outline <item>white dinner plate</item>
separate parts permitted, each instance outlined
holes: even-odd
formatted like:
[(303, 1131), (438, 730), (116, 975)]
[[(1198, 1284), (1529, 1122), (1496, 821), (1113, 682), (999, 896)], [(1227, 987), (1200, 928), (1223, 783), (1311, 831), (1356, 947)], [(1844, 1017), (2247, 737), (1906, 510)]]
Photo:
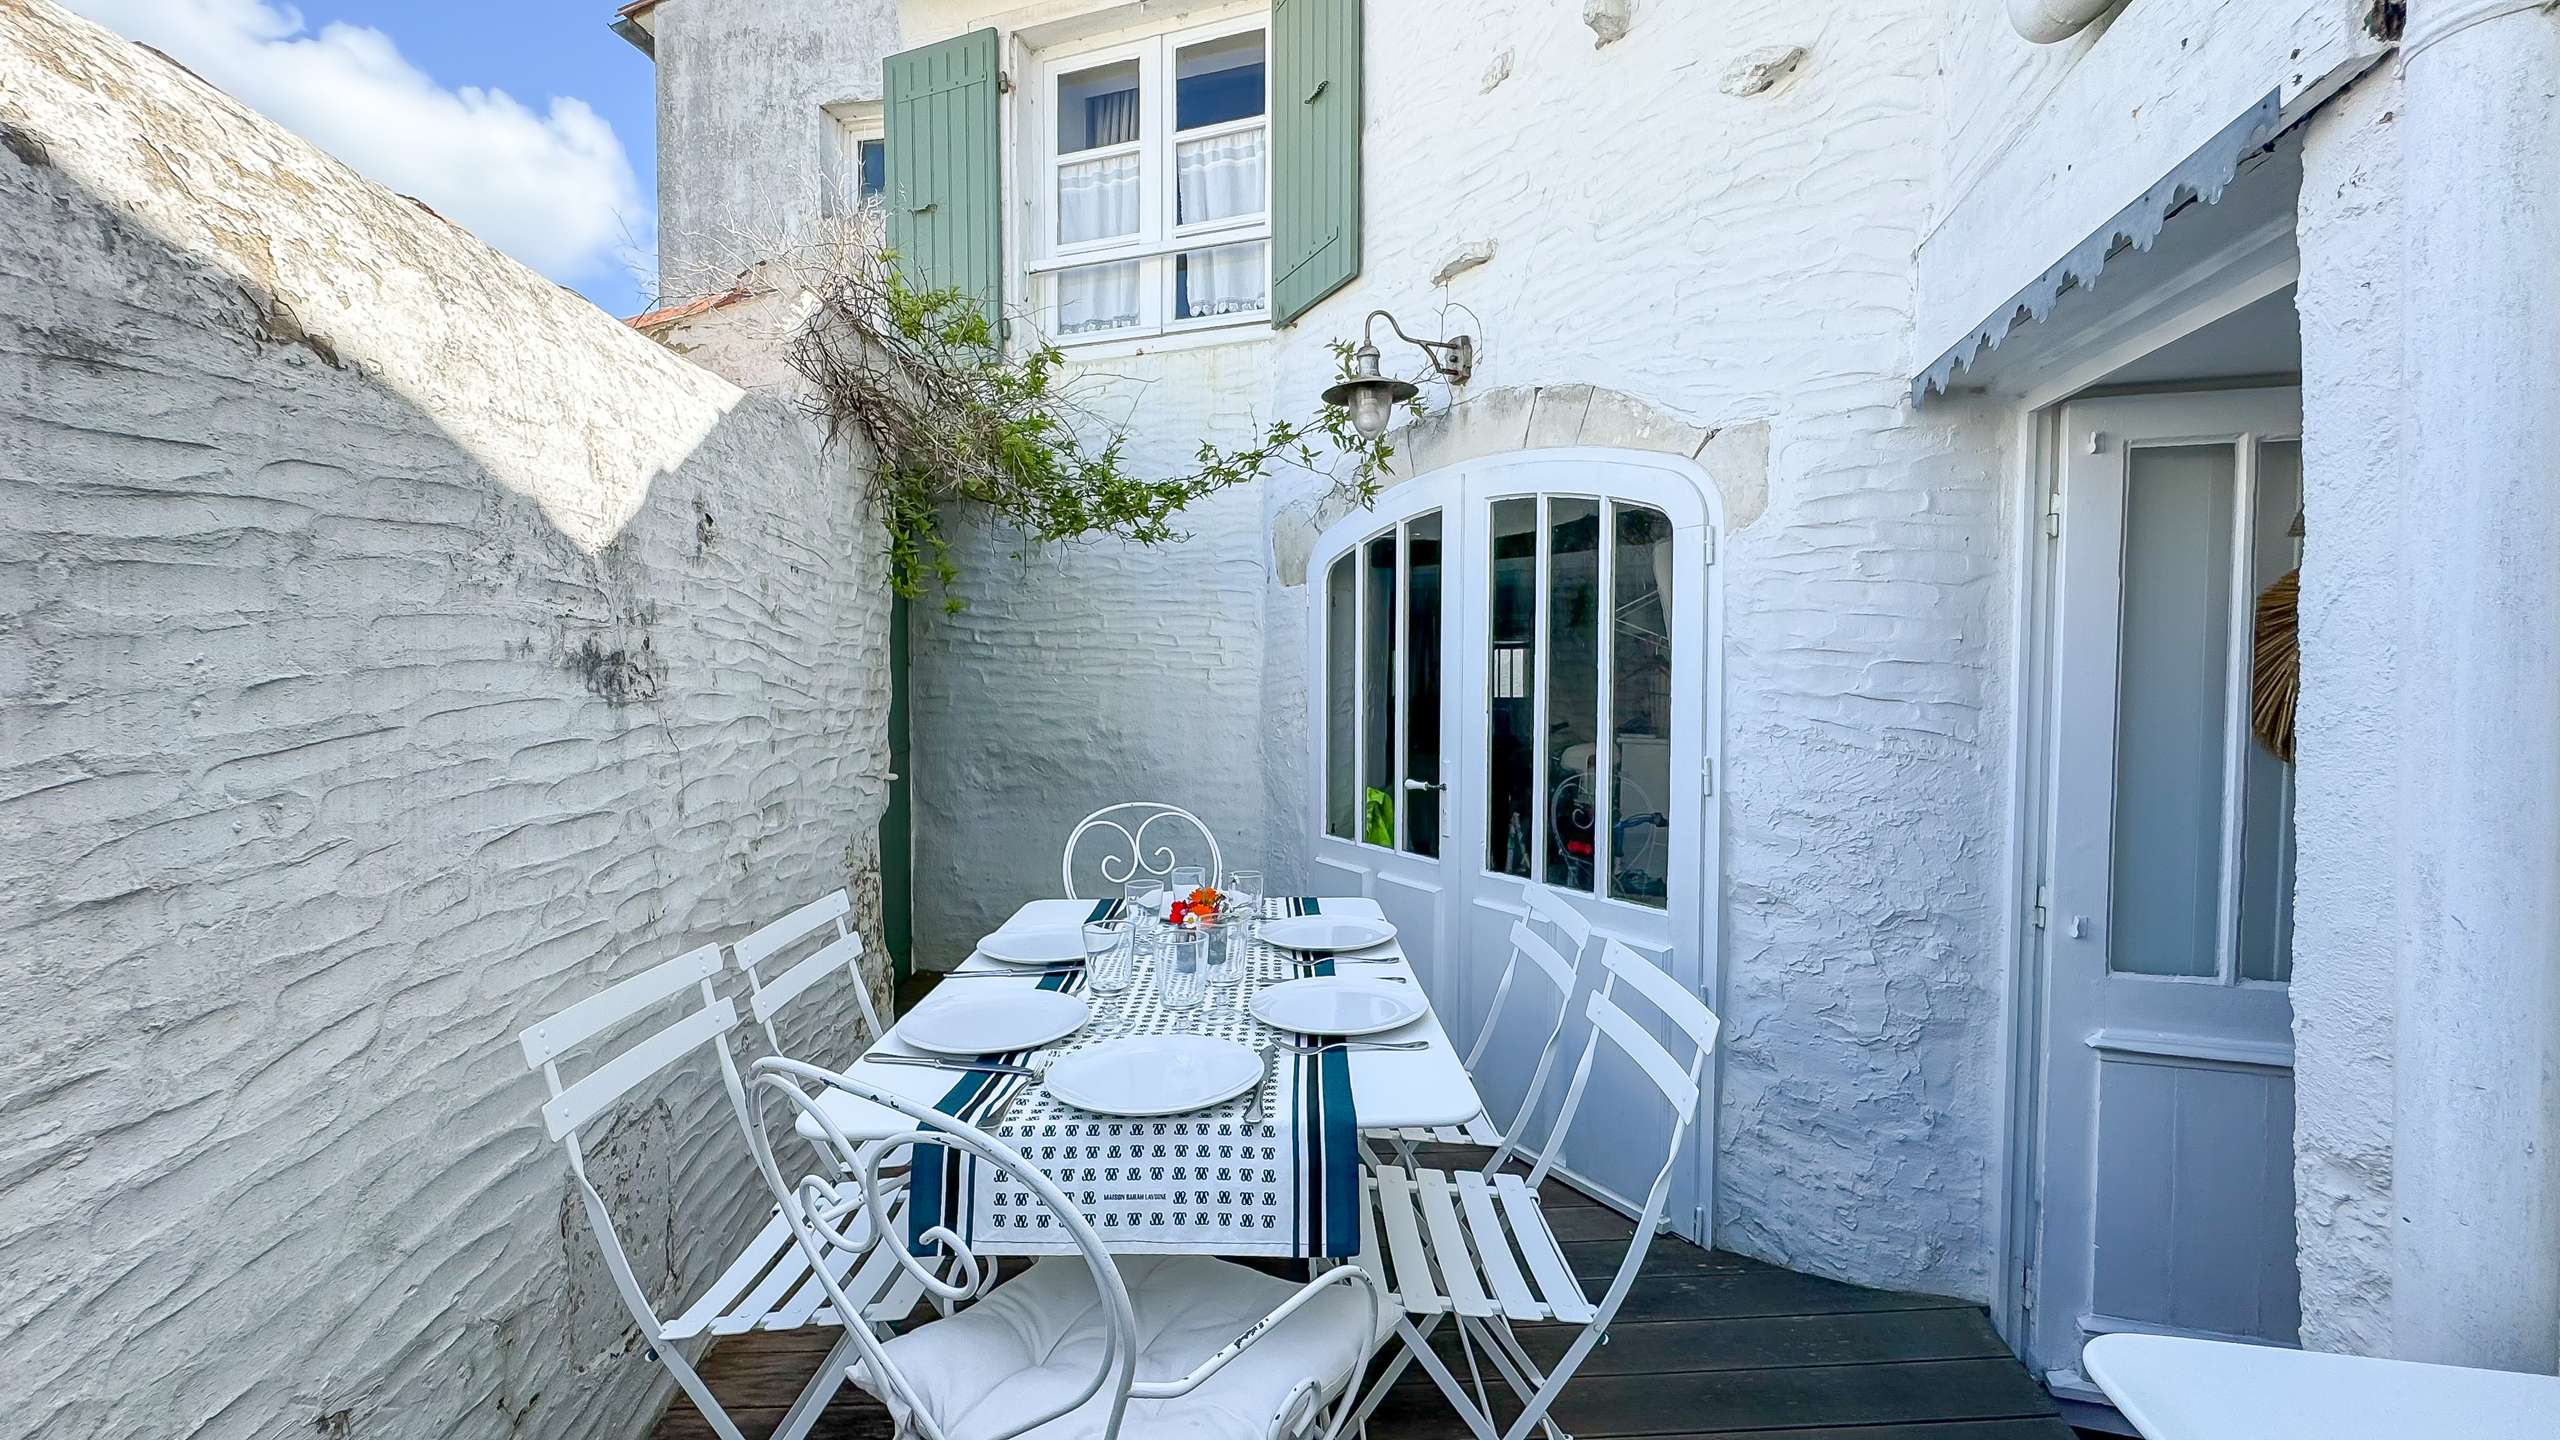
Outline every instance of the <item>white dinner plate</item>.
[(1087, 1002), (1075, 996), (1036, 988), (993, 985), (992, 981), (961, 995), (951, 986), (933, 996), (891, 1028), (895, 1038), (918, 1049), (949, 1055), (973, 1056), (1037, 1048), (1074, 1032), (1090, 1017)]
[(1085, 960), (1081, 925), (1033, 924), (1002, 928), (982, 938), (977, 947), (979, 953), (1000, 961), (1016, 964), (1049, 964)]
[(1396, 926), (1382, 919), (1312, 915), (1265, 920), (1258, 937), (1274, 946), (1301, 951), (1351, 951), (1379, 945), (1396, 938)]
[(1061, 1056), (1049, 1069), (1041, 1083), (1049, 1094), (1084, 1111), (1116, 1117), (1149, 1117), (1181, 1114), (1219, 1104), (1251, 1089), (1262, 1077), (1263, 1063), (1254, 1051), (1234, 1041), (1201, 1035), (1165, 1034), (1133, 1036), (1097, 1043)]
[(1257, 1020), (1278, 1029), (1323, 1036), (1358, 1036), (1390, 1030), (1413, 1021), (1425, 1013), (1429, 1006), (1416, 986), (1355, 977), (1331, 976), (1292, 980), (1257, 991), (1250, 1007)]

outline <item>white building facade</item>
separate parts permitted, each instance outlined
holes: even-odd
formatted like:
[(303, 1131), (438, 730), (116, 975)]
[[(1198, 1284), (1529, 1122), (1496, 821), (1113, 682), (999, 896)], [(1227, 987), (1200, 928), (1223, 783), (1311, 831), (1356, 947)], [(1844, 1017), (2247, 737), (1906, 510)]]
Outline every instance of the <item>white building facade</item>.
[[(1475, 347), (1465, 384), (1432, 379), (1377, 506), (1353, 510), (1323, 474), (1291, 473), (1201, 504), (1182, 545), (1034, 550), (982, 529), (960, 543), (962, 611), (913, 622), (916, 954), (940, 964), (1027, 896), (1077, 815), (1136, 795), (1189, 803), (1282, 885), (1376, 895), (1421, 949), (1436, 1003), (1472, 1025), (1523, 877), (1556, 886), (1711, 999), (1731, 1028), (1678, 1227), (1692, 1238), (1860, 1282), (1979, 1298), (2060, 1396), (2087, 1399), (2078, 1346), (2112, 1328), (2204, 1333), (2548, 1371), (2560, 1357), (2560, 595), (2560, 295), (2536, 261), (2560, 249), (2560, 16), (2504, 1), (1872, 0), (1853, 5), (1263, 0), (1198, 4), (920, 0), (776, 16), (743, 0), (659, 0), (624, 21), (659, 58), (670, 277), (732, 259), (710, 236), (790, 233), (872, 178), (910, 260), (1057, 340), (1151, 468), (1310, 411), (1369, 312)], [(2261, 596), (2276, 622), (2299, 616), (2301, 693), (2288, 762), (2249, 723)], [(1603, 1194), (1621, 1188), (1605, 1143), (1565, 1161)], [(1379, 326), (1391, 372), (1427, 367)]]

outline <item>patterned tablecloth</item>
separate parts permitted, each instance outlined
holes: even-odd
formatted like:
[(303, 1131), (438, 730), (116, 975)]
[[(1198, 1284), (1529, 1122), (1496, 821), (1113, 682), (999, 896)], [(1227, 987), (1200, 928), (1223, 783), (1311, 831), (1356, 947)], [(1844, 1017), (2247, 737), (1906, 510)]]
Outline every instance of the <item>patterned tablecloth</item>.
[[(936, 1107), (986, 1129), (1041, 1169), (1076, 1204), (1113, 1252), (1335, 1258), (1357, 1252), (1360, 1169), (1347, 1057), (1336, 1049), (1311, 1058), (1281, 1054), (1269, 1068), (1261, 1120), (1249, 1120), (1250, 1094), (1201, 1111), (1157, 1119), (1113, 1119), (1071, 1107), (1026, 1076), (963, 1075)], [(1328, 961), (1308, 972), (1290, 952), (1255, 941), (1234, 984), (1212, 988), (1203, 1007), (1171, 1011), (1162, 1005), (1149, 958), (1126, 990), (1110, 997), (1086, 992), (1081, 974), (1042, 979), (1041, 987), (1089, 995), (1096, 1020), (1045, 1053), (1055, 1059), (1084, 1047), (1147, 1033), (1188, 1033), (1230, 1038), (1256, 1051), (1289, 1037), (1253, 1018), (1248, 1006), (1262, 986), (1334, 969)], [(1004, 1254), (1074, 1253), (1074, 1244), (1046, 1205), (1026, 1187), (948, 1147), (918, 1146), (911, 1195), (911, 1239), (926, 1253), (921, 1237), (934, 1226), (948, 1226), (973, 1248)], [(1267, 916), (1315, 913), (1317, 901), (1274, 898), (1264, 906)], [(1093, 919), (1118, 914), (1120, 902), (1098, 902)], [(985, 1058), (1021, 1064), (1032, 1051)]]

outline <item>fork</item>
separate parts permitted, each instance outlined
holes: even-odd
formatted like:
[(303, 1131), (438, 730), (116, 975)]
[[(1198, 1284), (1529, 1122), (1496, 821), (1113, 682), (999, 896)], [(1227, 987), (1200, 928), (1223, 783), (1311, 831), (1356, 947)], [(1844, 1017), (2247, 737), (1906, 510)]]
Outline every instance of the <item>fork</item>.
[(1279, 1042), (1279, 1048), (1301, 1055), (1316, 1055), (1331, 1051), (1387, 1051), (1408, 1052), (1429, 1049), (1431, 1041), (1423, 1040), (1397, 1041), (1377, 1041), (1343, 1040), (1304, 1045), (1293, 1042)]
[(1036, 1079), (1042, 1077), (1049, 1066), (1049, 1058), (1045, 1052), (1026, 1064), (896, 1055), (873, 1055), (865, 1057), (867, 1063), (910, 1066), (966, 1073), (1027, 1076)]
[(1266, 1106), (1265, 1094), (1271, 1082), (1273, 1066), (1276, 1060), (1276, 1045), (1267, 1042), (1260, 1049), (1261, 1073), (1252, 1094), (1245, 1119), (1248, 1124), (1261, 1123)]

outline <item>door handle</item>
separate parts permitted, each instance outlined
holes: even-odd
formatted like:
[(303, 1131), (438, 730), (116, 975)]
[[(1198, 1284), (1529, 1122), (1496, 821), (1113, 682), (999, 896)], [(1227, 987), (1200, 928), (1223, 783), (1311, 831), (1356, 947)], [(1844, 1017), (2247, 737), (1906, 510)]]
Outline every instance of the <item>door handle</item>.
[(1439, 783), (1410, 778), (1406, 778), (1403, 783), (1405, 789), (1416, 791), (1437, 791), (1443, 788)]
[(886, 772), (883, 778), (886, 783), (897, 783), (901, 781), (903, 777), (899, 772)]

